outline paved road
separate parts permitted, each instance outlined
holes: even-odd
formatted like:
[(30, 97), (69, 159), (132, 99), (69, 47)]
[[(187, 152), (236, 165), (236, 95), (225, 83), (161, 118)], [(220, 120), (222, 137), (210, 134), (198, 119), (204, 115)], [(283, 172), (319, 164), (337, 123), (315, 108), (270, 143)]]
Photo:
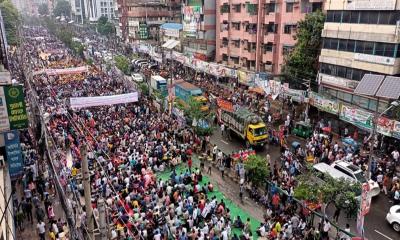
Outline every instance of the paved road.
[[(372, 206), (370, 212), (365, 219), (365, 237), (370, 240), (391, 240), (400, 239), (400, 234), (396, 233), (386, 221), (385, 218), (389, 209), (392, 205), (387, 197), (382, 194), (372, 199)], [(211, 138), (211, 142), (219, 147), (224, 153), (232, 153), (245, 148), (243, 140), (233, 136), (231, 140), (224, 139), (221, 135), (220, 131), (216, 130)], [(266, 147), (257, 151), (260, 156), (265, 156), (268, 152), (272, 159), (276, 160), (279, 156), (280, 150), (278, 146), (267, 146)], [(344, 228), (345, 224), (349, 223), (353, 232), (356, 233), (356, 219), (347, 220), (345, 217), (343, 212), (339, 220), (339, 225)], [(288, 140), (290, 146), (293, 141), (298, 141), (304, 145), (305, 141), (303, 139), (291, 136)], [(334, 208), (328, 208), (327, 211), (328, 216), (333, 216)]]

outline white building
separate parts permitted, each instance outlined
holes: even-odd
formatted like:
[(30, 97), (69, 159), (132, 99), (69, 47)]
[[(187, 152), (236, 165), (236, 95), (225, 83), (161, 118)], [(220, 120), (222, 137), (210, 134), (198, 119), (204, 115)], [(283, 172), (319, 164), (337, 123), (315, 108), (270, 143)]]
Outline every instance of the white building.
[(116, 17), (115, 12), (115, 0), (70, 0), (71, 5), (72, 9), (72, 14), (76, 22), (81, 23), (84, 21), (96, 22), (100, 17), (104, 16), (111, 20), (112, 20)]

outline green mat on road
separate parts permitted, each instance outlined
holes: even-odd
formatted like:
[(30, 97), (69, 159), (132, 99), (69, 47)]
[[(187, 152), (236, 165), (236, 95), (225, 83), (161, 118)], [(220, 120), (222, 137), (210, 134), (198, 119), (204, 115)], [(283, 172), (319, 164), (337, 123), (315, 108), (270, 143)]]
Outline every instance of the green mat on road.
[[(260, 225), (260, 221), (259, 221), (253, 217), (240, 207), (229, 199), (225, 197), (223, 193), (219, 191), (217, 187), (213, 183), (214, 187), (214, 191), (206, 195), (210, 198), (214, 196), (216, 197), (218, 201), (224, 200), (226, 207), (230, 209), (232, 219), (235, 219), (239, 215), (244, 223), (250, 217), (251, 224), (251, 228), (253, 236), (253, 239), (258, 239), (256, 231)], [(164, 181), (168, 181), (172, 172), (173, 171), (167, 170), (162, 173), (157, 173), (157, 178)], [(181, 165), (176, 168), (176, 174), (180, 174), (188, 169)], [(203, 175), (202, 184), (203, 185), (207, 184), (211, 179), (207, 176)], [(241, 233), (241, 229), (236, 228), (232, 228), (232, 232), (240, 236), (242, 232)]]

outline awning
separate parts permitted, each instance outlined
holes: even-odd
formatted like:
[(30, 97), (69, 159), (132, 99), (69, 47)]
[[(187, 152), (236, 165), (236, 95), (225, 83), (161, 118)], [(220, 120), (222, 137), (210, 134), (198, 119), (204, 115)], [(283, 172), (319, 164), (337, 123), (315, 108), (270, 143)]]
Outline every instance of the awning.
[(171, 49), (172, 49), (177, 46), (180, 42), (175, 40), (172, 40), (172, 42), (166, 46), (166, 48)]
[(385, 76), (383, 75), (369, 74), (365, 74), (360, 82), (354, 91), (354, 93), (362, 95), (373, 96), (376, 94), (383, 81)]
[(176, 40), (170, 39), (166, 41), (162, 46), (163, 48), (167, 48), (168, 44), (169, 45), (174, 41)]
[(377, 97), (379, 97), (391, 99), (399, 99), (400, 95), (400, 79), (399, 77), (387, 76), (376, 94)]

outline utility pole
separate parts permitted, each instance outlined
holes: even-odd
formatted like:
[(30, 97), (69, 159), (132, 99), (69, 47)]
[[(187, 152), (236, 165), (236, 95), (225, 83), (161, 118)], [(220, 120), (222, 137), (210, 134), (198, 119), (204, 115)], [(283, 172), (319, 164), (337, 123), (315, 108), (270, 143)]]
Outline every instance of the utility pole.
[(101, 197), (98, 201), (99, 219), (99, 220), (100, 240), (107, 240), (108, 238), (108, 230), (106, 218), (106, 209), (104, 200)]
[(89, 240), (90, 239), (94, 239), (94, 226), (93, 215), (93, 211), (91, 203), (91, 195), (90, 178), (90, 174), (88, 164), (87, 153), (87, 149), (85, 145), (84, 145), (80, 148), (80, 152), (82, 157), (82, 172), (83, 180), (84, 192), (85, 202), (86, 218), (87, 220), (86, 225), (88, 229)]

